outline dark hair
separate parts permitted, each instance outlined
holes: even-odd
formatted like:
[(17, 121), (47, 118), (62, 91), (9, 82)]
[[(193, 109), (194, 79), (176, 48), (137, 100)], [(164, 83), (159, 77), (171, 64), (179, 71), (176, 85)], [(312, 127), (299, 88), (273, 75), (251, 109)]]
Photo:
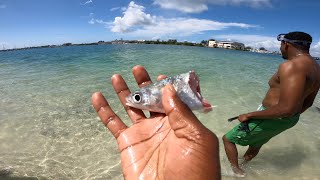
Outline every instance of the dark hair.
[[(304, 32), (294, 31), (296, 32), (290, 32), (285, 35), (284, 38), (292, 40), (297, 40), (310, 42), (310, 45), (312, 41), (312, 37), (308, 34)], [(308, 50), (311, 47), (309, 46), (303, 46), (302, 44), (298, 47), (297, 48)]]

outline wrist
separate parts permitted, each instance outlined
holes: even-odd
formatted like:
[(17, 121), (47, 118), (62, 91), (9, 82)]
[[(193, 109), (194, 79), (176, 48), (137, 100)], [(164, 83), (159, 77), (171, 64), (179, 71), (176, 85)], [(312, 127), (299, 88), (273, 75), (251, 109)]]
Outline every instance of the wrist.
[(253, 115), (252, 113), (248, 113), (246, 114), (248, 119), (250, 119), (254, 116)]

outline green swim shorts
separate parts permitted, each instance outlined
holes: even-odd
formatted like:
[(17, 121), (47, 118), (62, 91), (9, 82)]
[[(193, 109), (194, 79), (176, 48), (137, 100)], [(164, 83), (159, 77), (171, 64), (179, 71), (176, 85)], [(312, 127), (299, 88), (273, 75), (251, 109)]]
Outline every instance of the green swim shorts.
[[(300, 115), (301, 114), (297, 114), (297, 115), (290, 117), (283, 118), (265, 119), (250, 119), (249, 122), (249, 126), (250, 132), (246, 132), (242, 130), (240, 130), (241, 124), (241, 122), (226, 134), (226, 138), (230, 141), (236, 144), (243, 146), (259, 147), (268, 142), (271, 138), (288, 129), (292, 127), (298, 122)], [(257, 110), (262, 110), (266, 109), (265, 107), (261, 106), (262, 107)]]

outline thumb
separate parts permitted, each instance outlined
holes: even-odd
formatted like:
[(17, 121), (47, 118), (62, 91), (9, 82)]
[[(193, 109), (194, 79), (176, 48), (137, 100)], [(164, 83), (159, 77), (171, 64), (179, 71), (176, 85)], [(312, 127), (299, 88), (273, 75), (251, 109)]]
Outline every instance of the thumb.
[(163, 88), (162, 92), (163, 94), (162, 103), (166, 114), (169, 118), (169, 122), (173, 130), (179, 129), (190, 124), (198, 125), (202, 125), (201, 123), (186, 104), (184, 104), (178, 96), (173, 86), (169, 84)]

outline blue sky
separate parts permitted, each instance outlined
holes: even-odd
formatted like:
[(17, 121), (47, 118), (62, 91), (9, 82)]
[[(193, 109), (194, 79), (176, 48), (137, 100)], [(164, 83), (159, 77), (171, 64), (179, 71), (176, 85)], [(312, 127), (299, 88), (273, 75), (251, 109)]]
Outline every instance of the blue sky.
[(264, 47), (270, 50), (278, 50), (280, 44), (276, 39), (277, 34), (293, 31), (303, 31), (309, 33), (313, 38), (311, 53), (320, 57), (320, 26), (319, 19), (320, 1), (316, 0), (193, 0), (137, 0), (133, 1), (125, 0), (0, 0), (0, 48), (9, 48), (52, 44), (97, 42), (101, 40), (108, 41), (121, 38), (143, 40), (159, 39), (163, 40), (174, 39), (185, 41), (198, 42), (212, 38), (218, 40), (230, 40), (242, 42), (247, 46), (258, 47)]

